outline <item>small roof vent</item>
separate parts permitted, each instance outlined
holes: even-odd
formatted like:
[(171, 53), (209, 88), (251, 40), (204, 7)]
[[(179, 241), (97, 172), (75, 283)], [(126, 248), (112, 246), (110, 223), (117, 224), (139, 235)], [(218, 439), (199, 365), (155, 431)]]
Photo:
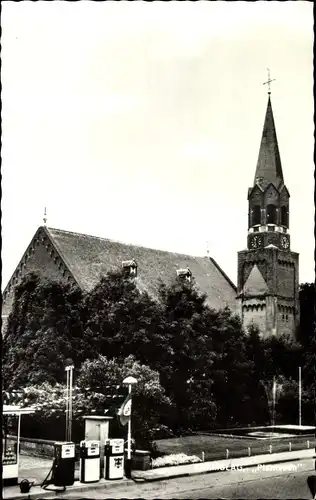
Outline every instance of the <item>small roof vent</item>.
[(181, 268), (183, 269), (179, 269), (175, 272), (177, 272), (177, 276), (180, 278), (186, 279), (189, 283), (190, 282), (192, 277), (192, 273), (189, 268)]
[(137, 264), (135, 260), (133, 259), (130, 260), (122, 261), (122, 268), (124, 273), (126, 277), (136, 277), (137, 275)]

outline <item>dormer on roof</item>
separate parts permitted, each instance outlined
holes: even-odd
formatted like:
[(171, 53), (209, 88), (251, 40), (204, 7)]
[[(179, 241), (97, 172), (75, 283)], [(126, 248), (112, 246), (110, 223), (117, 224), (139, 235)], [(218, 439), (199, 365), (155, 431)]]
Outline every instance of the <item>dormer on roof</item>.
[(122, 261), (122, 266), (123, 272), (125, 277), (129, 278), (136, 278), (137, 276), (137, 264), (135, 260), (134, 259), (130, 260)]
[(192, 277), (192, 273), (189, 268), (185, 268), (181, 269), (178, 269), (177, 272), (177, 276), (181, 279), (183, 279), (187, 281), (187, 282), (191, 282)]

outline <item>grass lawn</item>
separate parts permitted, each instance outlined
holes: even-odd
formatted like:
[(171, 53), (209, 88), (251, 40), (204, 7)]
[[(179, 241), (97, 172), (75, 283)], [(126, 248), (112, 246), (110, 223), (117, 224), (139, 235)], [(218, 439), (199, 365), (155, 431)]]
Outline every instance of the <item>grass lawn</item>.
[(248, 455), (248, 447), (251, 447), (251, 455), (265, 454), (270, 452), (269, 448), (272, 444), (272, 453), (289, 451), (289, 442), (291, 442), (291, 447), (292, 451), (299, 450), (307, 448), (307, 439), (310, 443), (310, 448), (316, 447), (316, 439), (311, 437), (302, 437), (274, 439), (260, 440), (245, 438), (224, 437), (205, 435), (195, 435), (176, 438), (165, 439), (156, 441), (159, 451), (168, 454), (185, 453), (188, 455), (198, 455), (201, 459), (202, 451), (205, 453), (205, 460), (217, 460), (226, 458), (226, 449), (229, 449), (229, 458), (236, 458)]

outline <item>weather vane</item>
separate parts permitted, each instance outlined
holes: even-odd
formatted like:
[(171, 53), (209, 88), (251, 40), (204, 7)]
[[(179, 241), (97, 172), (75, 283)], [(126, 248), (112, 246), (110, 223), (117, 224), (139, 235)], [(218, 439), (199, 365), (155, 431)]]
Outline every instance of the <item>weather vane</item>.
[(275, 79), (271, 79), (270, 76), (270, 72), (269, 68), (267, 68), (268, 74), (268, 79), (267, 81), (263, 83), (263, 85), (268, 84), (268, 95), (272, 94), (271, 93), (270, 86), (271, 82), (275, 81)]
[(46, 225), (47, 219), (46, 214), (47, 216), (46, 210), (46, 206), (44, 209), (44, 215), (43, 219), (44, 225)]

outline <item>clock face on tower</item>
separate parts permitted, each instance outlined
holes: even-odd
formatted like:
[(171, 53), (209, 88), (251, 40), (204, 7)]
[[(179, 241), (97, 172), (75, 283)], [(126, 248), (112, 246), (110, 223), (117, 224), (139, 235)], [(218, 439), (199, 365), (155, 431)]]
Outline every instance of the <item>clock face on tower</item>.
[(256, 235), (257, 236), (253, 236), (250, 241), (250, 248), (252, 249), (256, 249), (260, 247), (262, 243), (262, 238), (260, 236)]
[(282, 236), (281, 240), (281, 244), (282, 248), (287, 249), (288, 249), (290, 245), (289, 240), (286, 236)]

